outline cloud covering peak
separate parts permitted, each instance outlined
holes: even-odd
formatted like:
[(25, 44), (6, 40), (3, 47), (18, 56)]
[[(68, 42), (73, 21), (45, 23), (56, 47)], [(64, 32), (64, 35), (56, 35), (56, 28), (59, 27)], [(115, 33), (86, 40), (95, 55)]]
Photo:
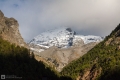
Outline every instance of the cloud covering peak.
[(85, 35), (91, 34), (96, 35), (105, 36), (109, 34), (120, 22), (120, 18), (119, 13), (120, 15), (120, 8), (119, 10), (120, 4), (119, 6), (120, 0), (0, 0), (0, 8), (7, 17), (13, 17), (17, 19), (19, 23), (20, 27), (20, 31), (24, 39), (27, 41), (31, 39), (35, 36), (39, 34), (47, 29), (54, 29), (54, 27), (68, 26), (70, 27), (79, 33)]

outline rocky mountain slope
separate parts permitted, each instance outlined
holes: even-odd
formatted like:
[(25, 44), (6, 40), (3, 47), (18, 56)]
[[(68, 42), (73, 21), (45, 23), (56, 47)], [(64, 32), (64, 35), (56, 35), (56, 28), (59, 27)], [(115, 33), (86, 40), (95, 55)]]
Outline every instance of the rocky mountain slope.
[(27, 46), (22, 37), (19, 31), (19, 25), (17, 21), (18, 20), (16, 20), (13, 18), (9, 18), (5, 17), (3, 13), (2, 12), (1, 10), (0, 13), (0, 38), (1, 38), (8, 41), (12, 43), (15, 43), (17, 45), (27, 47)]
[(65, 76), (69, 76), (72, 77), (73, 80), (75, 79), (78, 80), (119, 80), (120, 72), (120, 34), (119, 36), (120, 32), (120, 23), (111, 33), (110, 35), (106, 37), (104, 41), (103, 41), (97, 45), (86, 54), (80, 58), (78, 60), (74, 61), (62, 69), (64, 70), (61, 71), (61, 75)]
[(80, 35), (76, 35), (76, 32), (74, 31), (70, 28), (64, 27), (60, 27), (62, 28), (53, 29), (55, 30), (50, 30), (40, 34), (41, 35), (36, 36), (33, 40), (31, 40), (29, 44), (31, 51), (32, 51), (36, 54), (35, 55), (39, 56), (43, 58), (50, 63), (55, 67), (57, 71), (61, 71), (64, 66), (65, 66), (72, 61), (82, 56), (95, 46), (97, 44), (104, 39), (100, 38), (102, 37), (90, 35), (86, 36)]
[(60, 72), (62, 69), (64, 67), (72, 61), (76, 59), (77, 59), (82, 56), (86, 53), (98, 43), (90, 43), (79, 47), (74, 47), (62, 49), (55, 47), (51, 47), (48, 49), (44, 51), (37, 54), (37, 55), (42, 57), (43, 58), (48, 62), (52, 64), (55, 68), (56, 70)]

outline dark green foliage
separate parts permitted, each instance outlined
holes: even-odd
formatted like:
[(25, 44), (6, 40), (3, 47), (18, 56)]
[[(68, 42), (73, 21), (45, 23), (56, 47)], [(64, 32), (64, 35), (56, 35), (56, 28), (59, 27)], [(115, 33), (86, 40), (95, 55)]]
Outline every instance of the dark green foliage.
[[(10, 43), (1, 39), (0, 40), (0, 75), (14, 75), (20, 77), (22, 77), (22, 80), (41, 80), (47, 78), (49, 80), (61, 80), (61, 78), (64, 78), (62, 77), (58, 77), (60, 76), (57, 74), (58, 73), (53, 70), (55, 69), (50, 69), (49, 67), (45, 66), (45, 64), (41, 62), (39, 62), (34, 59), (34, 55), (32, 52), (31, 56), (29, 50), (27, 50), (27, 49), (23, 47), (15, 46), (14, 44), (10, 44)], [(64, 77), (66, 79), (68, 77)], [(68, 80), (70, 80), (69, 78)]]
[(117, 67), (117, 66), (109, 70), (105, 70), (107, 71), (103, 73), (105, 74), (101, 75), (101, 76), (99, 80), (120, 80), (120, 76), (119, 78), (120, 74), (120, 66)]
[(72, 80), (72, 78), (66, 76), (62, 76), (58, 79), (63, 80)]
[[(102, 67), (102, 71), (103, 69), (102, 73), (104, 77), (105, 76), (109, 77), (110, 75), (114, 75), (114, 73), (120, 76), (120, 75), (117, 71), (116, 73), (117, 69), (120, 70), (120, 51), (118, 50), (116, 50), (116, 46), (107, 46), (105, 47), (101, 45), (103, 45), (101, 42), (100, 44), (96, 46), (96, 47), (91, 50), (86, 54), (82, 57), (75, 61), (74, 61), (67, 66), (62, 70), (61, 75), (66, 76), (71, 76), (74, 80), (80, 73), (84, 73), (85, 68), (86, 69), (90, 69), (94, 64), (95, 66), (94, 70), (95, 68), (99, 68)], [(109, 71), (112, 70), (111, 72), (113, 73), (108, 72), (106, 75), (107, 70), (108, 71)], [(100, 80), (105, 80), (103, 79), (102, 79)], [(111, 74), (108, 74), (109, 73)]]
[(61, 73), (62, 76), (69, 76), (73, 78), (71, 79), (77, 79), (75, 78), (79, 76), (79, 75), (84, 73), (85, 71), (85, 70), (89, 69), (93, 70), (91, 69), (97, 69), (102, 68), (102, 71), (100, 75), (98, 75), (97, 80), (119, 80), (120, 72), (120, 50), (116, 48), (119, 46), (117, 45), (107, 45), (109, 46), (104, 45), (105, 41), (109, 40), (108, 39), (113, 37), (116, 31), (120, 30), (120, 25), (118, 25), (118, 27), (109, 35), (111, 36), (106, 37), (105, 40), (97, 45), (86, 54), (77, 60), (72, 62), (63, 69)]

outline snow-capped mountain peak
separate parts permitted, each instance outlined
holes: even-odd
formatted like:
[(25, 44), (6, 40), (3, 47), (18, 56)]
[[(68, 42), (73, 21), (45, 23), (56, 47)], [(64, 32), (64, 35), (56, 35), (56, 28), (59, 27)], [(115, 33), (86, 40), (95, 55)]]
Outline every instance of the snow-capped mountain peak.
[(96, 36), (90, 35), (86, 36), (80, 35), (76, 35), (76, 32), (71, 29), (72, 28), (64, 27), (60, 27), (62, 28), (57, 28), (53, 30), (49, 30), (45, 32), (44, 32), (39, 35), (33, 38), (35, 39), (31, 40), (29, 44), (32, 44), (37, 45), (41, 47), (48, 48), (52, 46), (54, 46), (62, 48), (66, 48), (71, 46), (78, 41), (83, 40), (84, 44), (87, 44), (91, 42), (99, 42), (103, 40), (100, 36)]
[(43, 45), (49, 47), (54, 46), (63, 47), (64, 45), (64, 47), (69, 45), (70, 43), (71, 42), (72, 42), (73, 37), (74, 39), (75, 32), (70, 29), (72, 28), (69, 28), (63, 27), (59, 29), (49, 30), (47, 31), (42, 33), (39, 35), (35, 37), (34, 38), (30, 43), (36, 44), (37, 45), (41, 45), (39, 46)]

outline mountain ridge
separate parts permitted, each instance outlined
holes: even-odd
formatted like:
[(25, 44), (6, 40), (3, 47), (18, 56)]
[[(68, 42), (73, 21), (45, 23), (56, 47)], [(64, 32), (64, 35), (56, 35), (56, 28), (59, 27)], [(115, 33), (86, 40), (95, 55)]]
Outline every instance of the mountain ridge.
[(29, 43), (29, 45), (32, 44), (48, 48), (54, 46), (61, 48), (65, 48), (75, 45), (76, 42), (80, 40), (81, 40), (85, 43), (83, 44), (87, 44), (91, 42), (99, 42), (103, 40), (103, 38), (99, 36), (89, 35), (86, 36), (82, 35), (76, 35), (76, 32), (71, 29), (72, 28), (66, 27), (62, 27), (61, 29), (61, 27), (56, 29), (45, 31), (47, 32), (44, 32), (37, 36), (32, 39)]
[(118, 25), (105, 39), (89, 51), (83, 56), (77, 60), (72, 62), (62, 69), (64, 70), (61, 71), (61, 75), (67, 76), (71, 76), (73, 80), (75, 79), (80, 80), (119, 80), (120, 72), (120, 43), (120, 25)]

